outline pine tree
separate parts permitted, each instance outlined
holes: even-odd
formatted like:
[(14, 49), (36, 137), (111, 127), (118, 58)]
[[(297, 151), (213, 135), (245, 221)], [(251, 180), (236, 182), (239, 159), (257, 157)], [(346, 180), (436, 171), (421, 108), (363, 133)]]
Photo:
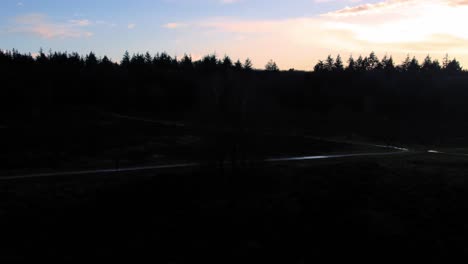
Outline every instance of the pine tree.
[(363, 72), (367, 70), (368, 68), (368, 61), (367, 57), (364, 58), (360, 55), (356, 61), (356, 68), (358, 71)]
[(454, 59), (449, 62), (446, 67), (445, 70), (450, 73), (457, 73), (462, 71), (462, 67), (461, 67), (459, 62), (454, 58)]
[(216, 56), (216, 54), (211, 54), (203, 57), (201, 61), (201, 64), (204, 69), (209, 71), (213, 71), (217, 68), (218, 64), (218, 60)]
[(145, 63), (145, 64), (149, 64), (148, 65), (152, 64), (152, 61), (153, 59), (149, 52), (147, 51), (145, 54), (145, 59), (144, 57)]
[(121, 65), (124, 66), (128, 66), (130, 63), (130, 56), (128, 51), (125, 51), (125, 52), (121, 61)]
[(344, 70), (344, 68), (342, 60), (340, 55), (338, 54), (334, 64), (334, 68), (335, 70), (340, 72)]
[(105, 55), (101, 61), (101, 64), (106, 65), (111, 65), (112, 63), (112, 61), (106, 56)]
[(251, 61), (248, 57), (245, 61), (244, 65), (244, 69), (249, 71), (253, 69), (253, 66)]
[(325, 62), (325, 69), (330, 72), (334, 70), (334, 65), (335, 63), (333, 57), (330, 55), (329, 54)]
[(243, 66), (241, 62), (239, 61), (241, 60), (237, 60), (234, 65), (234, 68), (237, 70), (242, 70)]
[(323, 61), (321, 60), (320, 59), (314, 67), (314, 72), (321, 72), (325, 71), (325, 66)]
[(450, 61), (449, 58), (448, 54), (446, 54), (443, 59), (442, 62), (442, 68), (445, 69), (446, 69)]
[(185, 69), (189, 69), (193, 68), (193, 66), (192, 57), (186, 54), (185, 53), (182, 59), (181, 58), (180, 65)]
[(418, 72), (421, 68), (417, 59), (415, 58), (417, 57), (413, 57), (410, 62), (408, 69), (408, 71), (413, 72)]
[(433, 63), (431, 57), (428, 55), (427, 55), (424, 60), (423, 65), (422, 63), (421, 69), (426, 72), (429, 72), (433, 70), (432, 67)]
[(373, 70), (378, 69), (380, 63), (379, 60), (373, 51), (372, 51), (369, 56), (367, 60), (368, 65), (366, 66), (366, 70), (370, 71)]
[(348, 60), (348, 65), (346, 69), (348, 71), (355, 71), (356, 69), (356, 63), (353, 57), (352, 58), (352, 54)]
[(399, 65), (399, 69), (404, 72), (408, 71), (410, 67), (411, 61), (410, 56), (409, 58), (409, 54), (408, 54), (405, 59), (402, 63), (403, 64)]
[(438, 60), (434, 60), (432, 63), (432, 65), (433, 71), (437, 72), (441, 70), (441, 66)]
[(47, 56), (44, 54), (46, 53), (44, 53), (42, 48), (40, 48), (39, 53), (40, 54), (36, 57), (36, 61), (40, 63), (46, 63), (48, 60)]
[(229, 56), (225, 55), (222, 62), (223, 68), (226, 69), (232, 68), (233, 64), (232, 61)]
[(384, 68), (387, 72), (393, 72), (395, 69), (395, 65), (393, 59), (393, 58), (391, 55), (386, 61)]
[(98, 64), (98, 60), (94, 53), (92, 52), (90, 52), (86, 57), (85, 63), (87, 67), (92, 67), (97, 65)]

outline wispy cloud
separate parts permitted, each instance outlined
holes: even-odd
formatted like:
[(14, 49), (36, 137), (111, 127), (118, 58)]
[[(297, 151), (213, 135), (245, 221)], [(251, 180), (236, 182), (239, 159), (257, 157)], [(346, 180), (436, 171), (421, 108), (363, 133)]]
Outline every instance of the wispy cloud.
[(70, 25), (78, 26), (82, 26), (82, 27), (91, 25), (91, 21), (90, 21), (86, 19), (83, 19), (79, 20), (70, 20), (68, 21), (72, 24)]
[(232, 4), (237, 3), (242, 1), (244, 0), (219, 0), (221, 4)]
[(181, 23), (173, 22), (172, 23), (168, 23), (163, 25), (162, 27), (169, 29), (176, 29), (186, 27), (189, 25), (185, 23)]
[(18, 33), (31, 34), (36, 35), (40, 37), (49, 39), (58, 38), (68, 38), (91, 37), (93, 33), (82, 28), (91, 24), (91, 22), (87, 20), (71, 20), (64, 22), (59, 22), (51, 21), (46, 15), (42, 14), (29, 14), (25, 15), (19, 16), (14, 19), (13, 24), (8, 30), (9, 33)]
[(446, 0), (447, 3), (452, 6), (459, 6), (468, 5), (468, 0)]
[(411, 42), (432, 41), (431, 37), (435, 35), (446, 35), (461, 39), (468, 39), (468, 30), (464, 25), (468, 20), (466, 16), (468, 12), (468, 6), (459, 5), (455, 6), (445, 0), (392, 0), (370, 5), (361, 5), (354, 8), (347, 8), (325, 15), (324, 19), (329, 21), (333, 27), (349, 30), (355, 34), (356, 38), (374, 43), (396, 43)]
[(314, 0), (315, 3), (324, 3), (335, 2), (339, 1), (344, 2), (348, 2), (355, 3), (363, 1), (361, 0)]
[(362, 14), (368, 12), (382, 12), (391, 9), (395, 9), (400, 8), (404, 5), (420, 2), (422, 2), (417, 0), (389, 0), (385, 1), (371, 4), (364, 4), (351, 7), (347, 7), (343, 9), (328, 13), (327, 15), (332, 16), (336, 16), (357, 15)]
[(311, 61), (318, 59), (329, 53), (356, 54), (374, 51), (379, 54), (392, 53), (396, 59), (404, 57), (408, 53), (424, 56), (429, 53), (436, 57), (447, 53), (456, 54), (460, 61), (468, 63), (468, 29), (465, 25), (468, 21), (468, 0), (390, 0), (371, 4), (359, 4), (332, 12), (313, 17), (263, 20), (233, 18), (225, 17), (175, 23), (167, 28), (177, 28), (177, 24), (184, 24), (198, 35), (205, 35), (211, 39), (227, 39), (223, 43), (223, 48), (220, 52), (242, 56), (250, 56), (264, 64), (274, 53), (276, 59), (280, 64), (298, 68), (310, 68)]
[[(466, 6), (459, 3), (457, 7), (445, 0), (392, 0), (371, 4), (365, 4), (339, 10), (316, 17), (306, 18), (298, 18), (279, 20), (247, 20), (224, 18), (216, 18), (199, 22), (193, 25), (225, 32), (238, 33), (269, 33), (273, 34), (297, 32), (304, 32), (298, 37), (297, 41), (310, 38), (310, 34), (317, 31), (324, 32), (340, 31), (350, 33), (343, 36), (347, 38), (351, 36), (356, 40), (363, 41), (374, 44), (385, 43), (394, 43), (417, 42), (429, 40), (435, 35), (445, 35), (460, 39), (468, 39), (468, 29), (464, 26), (468, 19), (468, 3)], [(316, 42), (327, 39), (327, 35), (315, 36), (314, 37)]]
[(110, 22), (102, 20), (98, 20), (94, 22), (96, 23), (94, 24), (98, 25), (102, 25), (110, 27), (114, 27), (118, 25), (115, 23)]
[(136, 26), (136, 24), (135, 23), (131, 23), (127, 25), (127, 28), (131, 30), (135, 28)]

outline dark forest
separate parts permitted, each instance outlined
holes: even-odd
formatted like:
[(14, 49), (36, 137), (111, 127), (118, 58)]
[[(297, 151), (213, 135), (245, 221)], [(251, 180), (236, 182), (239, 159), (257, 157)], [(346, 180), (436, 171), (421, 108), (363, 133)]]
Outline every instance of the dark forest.
[(379, 137), (383, 140), (410, 143), (438, 143), (456, 135), (463, 135), (466, 131), (464, 118), (468, 113), (465, 104), (468, 98), (466, 87), (468, 74), (463, 71), (458, 61), (447, 56), (440, 63), (429, 56), (420, 64), (416, 58), (408, 57), (398, 65), (391, 57), (386, 56), (380, 61), (373, 52), (368, 56), (348, 59), (346, 66), (339, 54), (336, 59), (331, 56), (317, 63), (311, 72), (293, 71), (280, 71), (274, 62), (270, 61), (263, 70), (252, 69), (252, 62), (248, 59), (244, 62), (234, 62), (227, 56), (218, 59), (215, 55), (208, 55), (195, 62), (188, 56), (178, 59), (164, 53), (153, 56), (149, 54), (125, 54), (119, 64), (111, 61), (106, 56), (98, 58), (92, 53), (82, 56), (76, 53), (52, 52), (46, 54), (41, 50), (36, 58), (13, 51), (0, 52), (0, 69), (2, 73), (2, 119), (6, 122), (16, 122), (20, 120), (36, 122), (68, 109), (93, 109), (121, 113), (139, 113), (149, 117), (171, 120), (182, 120), (208, 124), (240, 122), (246, 126), (257, 126), (280, 127), (285, 123), (298, 128), (330, 133), (334, 130), (347, 134), (356, 133)]

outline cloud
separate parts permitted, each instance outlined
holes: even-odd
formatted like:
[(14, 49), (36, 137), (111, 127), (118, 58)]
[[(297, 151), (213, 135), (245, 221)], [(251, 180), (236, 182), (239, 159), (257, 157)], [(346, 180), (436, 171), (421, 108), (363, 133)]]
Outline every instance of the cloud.
[(374, 43), (395, 43), (428, 41), (433, 41), (430, 36), (437, 35), (447, 35), (462, 39), (468, 39), (468, 30), (463, 26), (468, 20), (466, 16), (468, 12), (468, 6), (453, 6), (445, 0), (392, 0), (369, 5), (362, 5), (352, 8), (348, 8), (324, 15), (323, 19), (328, 21), (332, 27), (349, 30), (355, 34), (356, 38)]
[(102, 25), (110, 27), (114, 27), (118, 25), (116, 24), (111, 22), (100, 20), (98, 20), (94, 22), (96, 23), (94, 24), (98, 25)]
[(372, 50), (381, 56), (386, 53), (394, 55), (395, 60), (403, 59), (408, 54), (424, 56), (429, 53), (434, 57), (442, 57), (444, 53), (454, 54), (463, 63), (468, 64), (468, 29), (465, 25), (468, 21), (468, 1), (442, 0), (390, 0), (371, 4), (360, 4), (313, 17), (261, 20), (230, 17), (217, 17), (200, 20), (166, 24), (167, 28), (177, 28), (180, 23), (191, 29), (192, 37), (186, 37), (182, 42), (191, 43), (196, 42), (197, 38), (210, 39), (210, 43), (200, 41), (198, 53), (210, 52), (216, 50), (221, 53), (231, 54), (235, 57), (247, 56), (263, 65), (272, 57), (284, 67), (293, 67), (299, 69), (310, 69), (314, 61), (325, 58), (328, 53), (355, 54), (369, 54)]
[(23, 2), (19, 2), (18, 1), (17, 6), (22, 7), (24, 6), (24, 3)]
[(363, 0), (314, 0), (315, 3), (326, 3), (340, 1), (344, 2), (348, 2), (355, 3), (360, 2)]
[(451, 35), (445, 34), (434, 34), (427, 37), (428, 38), (424, 41), (408, 42), (398, 43), (397, 48), (413, 53), (421, 53), (421, 51), (425, 51), (428, 53), (440, 53), (444, 51), (450, 50), (454, 53), (467, 53), (464, 51), (468, 45), (468, 39), (459, 38)]
[(446, 0), (447, 3), (452, 6), (461, 6), (468, 5), (468, 0)]
[(220, 3), (223, 4), (230, 4), (237, 3), (242, 1), (244, 0), (220, 0)]
[(162, 27), (169, 29), (176, 29), (184, 27), (187, 27), (188, 25), (184, 23), (171, 22), (173, 23), (168, 23), (163, 25)]
[(70, 38), (91, 37), (94, 33), (87, 31), (83, 30), (82, 27), (87, 26), (91, 24), (91, 22), (87, 20), (72, 20), (65, 22), (55, 22), (50, 20), (46, 15), (42, 14), (29, 14), (16, 17), (12, 26), (8, 28), (8, 33), (19, 33), (30, 34), (49, 39), (58, 38)]
[(91, 25), (91, 21), (90, 21), (86, 19), (81, 19), (83, 20), (69, 20), (70, 23), (75, 26), (87, 26)]
[(131, 24), (128, 24), (127, 28), (131, 30), (135, 28), (136, 26), (137, 25), (133, 23), (129, 23)]
[(272, 20), (246, 20), (227, 18), (211, 18), (213, 19), (208, 19), (191, 24), (196, 27), (203, 28), (213, 30), (218, 32), (241, 33), (272, 33), (280, 31), (289, 25), (292, 21), (296, 21), (298, 19)]
[(389, 0), (385, 1), (371, 4), (364, 4), (351, 7), (347, 7), (327, 14), (325, 15), (334, 16), (359, 15), (368, 12), (380, 12), (385, 11), (390, 9), (399, 8), (403, 6), (401, 5), (409, 4), (417, 2), (422, 2), (415, 0)]

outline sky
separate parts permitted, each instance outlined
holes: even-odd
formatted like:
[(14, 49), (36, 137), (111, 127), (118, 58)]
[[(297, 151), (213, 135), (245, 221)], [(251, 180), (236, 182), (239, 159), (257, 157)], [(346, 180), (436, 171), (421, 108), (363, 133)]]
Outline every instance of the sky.
[(83, 54), (93, 51), (99, 56), (107, 55), (117, 63), (127, 49), (131, 54), (148, 51), (152, 54), (164, 51), (171, 55), (180, 57), (188, 53), (195, 59), (214, 53), (221, 58), (227, 53), (233, 60), (250, 58), (256, 68), (262, 68), (272, 58), (281, 69), (311, 70), (318, 60), (339, 54), (346, 59), (350, 56), (368, 55), (373, 50), (380, 58), (387, 54), (393, 56), (396, 62), (401, 62), (407, 55), (414, 56), (421, 61), (429, 54), (432, 58), (441, 60), (445, 54), (457, 59), (468, 69), (468, 0), (271, 0), (79, 0), (15, 0), (2, 0), (0, 12), (0, 49), (9, 50), (14, 48), (25, 53), (37, 53), (41, 47), (45, 50), (76, 52)]

